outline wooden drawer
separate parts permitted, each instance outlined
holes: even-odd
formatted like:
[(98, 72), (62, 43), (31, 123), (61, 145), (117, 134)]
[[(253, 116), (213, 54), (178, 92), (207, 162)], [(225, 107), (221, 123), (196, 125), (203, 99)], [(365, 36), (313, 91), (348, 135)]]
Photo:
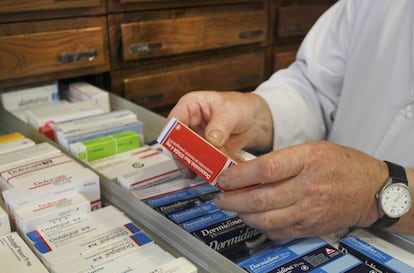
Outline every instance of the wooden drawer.
[(288, 51), (286, 52), (279, 52), (275, 53), (274, 71), (281, 70), (279, 69), (287, 68), (290, 64), (294, 62), (296, 55), (296, 51)]
[(191, 0), (193, 1), (185, 0), (107, 0), (108, 10), (110, 13), (117, 12), (121, 12), (137, 10), (163, 9), (185, 7), (192, 7), (210, 5), (222, 5), (228, 3), (254, 2), (259, 0)]
[(147, 108), (153, 109), (159, 107), (175, 104), (180, 97), (188, 91), (197, 90), (249, 90), (255, 87), (265, 79), (265, 51), (254, 53), (248, 53), (236, 56), (212, 59), (208, 62), (199, 64), (192, 63), (188, 63), (184, 66), (178, 67), (171, 67), (163, 71), (144, 75), (141, 73), (125, 75), (121, 73), (113, 73), (112, 77), (113, 81), (112, 90), (116, 90), (127, 99), (132, 101)]
[(3, 13), (27, 12), (32, 11), (42, 11), (47, 10), (66, 9), (82, 8), (91, 7), (97, 7), (101, 5), (101, 0), (64, 0), (66, 1), (58, 0), (2, 0), (0, 3), (0, 14)]
[(56, 20), (7, 24), (0, 25), (0, 81), (33, 76), (52, 74), (57, 77), (57, 73), (70, 72), (71, 76), (96, 73), (109, 70), (109, 62), (107, 46), (107, 40), (106, 21), (104, 17), (97, 17), (93, 18), (85, 18), (62, 20)]
[(263, 6), (255, 4), (235, 8), (225, 7), (217, 8), (193, 9), (140, 13), (110, 16), (110, 34), (111, 44), (115, 45), (112, 50), (112, 56), (122, 62), (126, 62), (157, 57), (170, 56), (185, 53), (256, 43), (265, 43), (267, 36), (267, 13)]
[(276, 71), (281, 69), (286, 68), (292, 63), (294, 62), (296, 57), (297, 51), (299, 48), (300, 44), (291, 44), (289, 45), (276, 47), (274, 50), (274, 56), (273, 71)]
[[(279, 7), (277, 16), (278, 18), (277, 28), (276, 32), (277, 36), (281, 38), (285, 37), (300, 36), (305, 35), (312, 26), (321, 15), (326, 10), (333, 4), (331, 3), (327, 3), (325, 4), (307, 4), (287, 6), (283, 6)], [(333, 1), (326, 1), (329, 2), (335, 2)]]
[(5, 23), (51, 19), (85, 16), (93, 16), (104, 15), (106, 12), (106, 0), (17, 0), (0, 0), (0, 23)]

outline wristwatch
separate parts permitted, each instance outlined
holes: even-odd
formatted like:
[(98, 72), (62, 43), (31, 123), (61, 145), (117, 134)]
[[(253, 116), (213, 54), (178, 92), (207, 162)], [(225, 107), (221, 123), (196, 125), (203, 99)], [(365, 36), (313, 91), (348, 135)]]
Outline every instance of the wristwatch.
[(383, 161), (387, 164), (389, 172), (389, 177), (386, 183), (382, 189), (376, 195), (377, 203), (380, 210), (384, 213), (383, 217), (379, 218), (371, 227), (380, 228), (384, 228), (389, 227), (397, 222), (404, 215), (410, 210), (412, 204), (412, 200), (410, 190), (408, 186), (408, 181), (406, 176), (405, 169), (401, 166), (387, 161)]

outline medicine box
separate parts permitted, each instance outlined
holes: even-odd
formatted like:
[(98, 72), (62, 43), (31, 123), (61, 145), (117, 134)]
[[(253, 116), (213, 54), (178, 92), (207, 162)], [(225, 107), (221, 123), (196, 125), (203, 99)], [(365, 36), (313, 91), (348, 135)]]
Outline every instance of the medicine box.
[(15, 232), (10, 233), (0, 237), (0, 257), (1, 271), (9, 273), (47, 273), (49, 272), (46, 268), (35, 255), (30, 249), (20, 236)]
[[(216, 251), (221, 253), (242, 244), (247, 246), (249, 241), (251, 241), (255, 238), (257, 238), (262, 235), (261, 231), (245, 224), (242, 219), (237, 216), (231, 218), (212, 225), (207, 226), (192, 232), (192, 235), (199, 239)], [(251, 249), (255, 248), (257, 244), (251, 245)]]
[(20, 138), (22, 139), (18, 139), (5, 143), (1, 143), (0, 146), (0, 154), (2, 154), (15, 151), (21, 149), (29, 147), (35, 146), (35, 142), (32, 140), (28, 138)]
[(122, 164), (119, 164), (115, 170), (116, 165), (112, 166), (111, 171), (113, 174), (118, 173), (117, 182), (122, 186), (130, 190), (139, 190), (155, 186), (182, 177), (182, 174), (175, 161), (158, 151), (150, 149), (148, 152), (135, 155), (130, 157), (129, 160)]
[(59, 100), (58, 85), (57, 81), (52, 82), (39, 85), (27, 86), (25, 87), (7, 90), (7, 91), (2, 93), (1, 98), (2, 104), (5, 109), (9, 111), (17, 110), (21, 110), (30, 108), (42, 106)]
[[(358, 229), (339, 241), (339, 249), (345, 253), (348, 253), (360, 259), (365, 263), (374, 265), (379, 270), (383, 272), (395, 272), (414, 273), (414, 268), (412, 265), (414, 262), (414, 255), (382, 239), (367, 231)], [(404, 258), (404, 262), (400, 260)]]
[(10, 224), (9, 217), (8, 213), (1, 207), (0, 208), (0, 236), (7, 234), (11, 232), (11, 228)]
[(155, 266), (154, 268), (143, 271), (141, 272), (146, 273), (156, 272), (159, 273), (197, 273), (198, 271), (196, 267), (189, 261), (185, 258), (183, 257), (179, 257), (171, 261), (163, 262), (159, 266)]
[(152, 239), (142, 232), (139, 232), (127, 238), (122, 239), (108, 245), (104, 245), (101, 247), (89, 252), (84, 256), (80, 256), (52, 266), (50, 268), (52, 272), (61, 273), (75, 273), (84, 271), (112, 261), (129, 253), (135, 252), (137, 255), (136, 257), (138, 260), (141, 252), (145, 253), (146, 247), (154, 243)]
[(32, 108), (26, 111), (27, 119), (29, 124), (33, 127), (37, 129), (43, 126), (48, 122), (60, 122), (80, 118), (99, 114), (105, 112), (94, 103), (89, 101), (79, 101), (81, 102), (63, 103), (58, 103), (48, 104), (38, 108)]
[[(190, 198), (199, 196), (210, 193), (214, 193), (218, 191), (217, 187), (211, 185), (203, 181), (200, 183), (196, 182), (193, 186), (192, 180), (186, 179), (180, 179), (167, 183), (172, 184), (176, 181), (178, 185), (173, 185), (170, 187), (161, 187), (160, 189), (156, 189), (154, 192), (142, 193), (139, 191), (133, 191), (133, 193), (137, 198), (142, 199), (144, 203), (153, 208), (159, 207), (165, 205), (182, 200)], [(202, 179), (195, 179), (195, 181), (199, 181)]]
[(110, 107), (109, 96), (108, 92), (86, 82), (77, 82), (73, 83), (70, 83), (68, 87), (67, 99), (72, 102), (90, 100), (94, 101), (96, 104), (98, 106), (104, 110), (104, 112), (110, 112)]
[(74, 242), (63, 247), (59, 248), (52, 249), (49, 245), (42, 241), (37, 242), (33, 245), (37, 251), (41, 253), (43, 259), (50, 265), (57, 264), (61, 263), (67, 260), (82, 256), (88, 255), (88, 251), (89, 252), (93, 251), (105, 245), (112, 244), (118, 240), (124, 239), (134, 234), (141, 232), (141, 230), (132, 223), (129, 223), (124, 225), (120, 225), (108, 230), (98, 233), (92, 235), (80, 240), (74, 241)]
[(44, 168), (37, 170), (33, 170), (23, 174), (14, 177), (8, 180), (12, 187), (3, 191), (3, 196), (8, 206), (14, 208), (29, 204), (36, 200), (38, 201), (42, 199), (56, 197), (73, 192), (81, 193), (92, 205), (100, 201), (100, 185), (99, 176), (89, 169), (84, 167), (75, 161), (70, 160), (57, 165), (53, 165), (49, 168)]
[[(120, 176), (130, 176), (140, 171), (138, 169), (146, 169), (145, 163), (152, 163), (148, 166), (157, 165), (153, 163), (158, 163), (162, 164), (166, 160), (165, 157), (160, 157), (163, 159), (158, 161), (156, 160), (161, 158), (159, 157), (160, 152), (147, 145), (144, 145), (141, 147), (127, 152), (121, 153), (98, 160), (92, 162), (88, 162), (88, 165), (93, 169), (104, 176), (109, 179), (115, 179)], [(178, 170), (176, 165), (174, 169)]]
[(141, 200), (153, 199), (154, 198), (163, 199), (167, 200), (170, 194), (174, 195), (181, 191), (185, 191), (185, 190), (193, 188), (200, 185), (206, 183), (200, 179), (193, 179), (179, 178), (177, 179), (171, 180), (165, 183), (155, 185), (151, 187), (140, 189), (132, 189), (132, 192), (135, 197)]
[(209, 183), (216, 184), (216, 179), (223, 170), (230, 167), (235, 164), (235, 162), (215, 147), (178, 120), (172, 117), (164, 128), (156, 140), (161, 144), (174, 156), (180, 160), (186, 166), (192, 170)]
[(139, 148), (141, 143), (140, 135), (135, 131), (126, 131), (110, 135), (84, 141), (70, 144), (69, 148), (71, 153), (77, 158), (85, 162), (89, 162), (111, 156), (120, 153), (126, 152), (135, 149)]
[(14, 166), (20, 165), (38, 160), (56, 155), (61, 154), (60, 150), (52, 145), (46, 142), (40, 143), (30, 147), (25, 148), (15, 151), (2, 154), (0, 158), (0, 174), (7, 172), (8, 169)]
[[(291, 261), (318, 249), (326, 247), (330, 249), (334, 249), (333, 247), (329, 245), (326, 241), (318, 237), (311, 237), (313, 238), (300, 239), (289, 242), (285, 244), (279, 245), (275, 245), (257, 253), (246, 259), (238, 263), (238, 265), (248, 272), (253, 273), (258, 273), (271, 272)], [(334, 250), (334, 253), (339, 254), (339, 251)]]
[(73, 143), (116, 133), (129, 130), (134, 130), (139, 132), (143, 140), (143, 127), (142, 122), (138, 121), (135, 113), (127, 110), (120, 110), (116, 111), (110, 112), (63, 122), (54, 123), (55, 138), (57, 141), (64, 149), (69, 150), (69, 145)]
[(213, 200), (217, 193), (218, 192), (210, 192), (212, 193), (208, 193), (197, 196), (192, 197), (176, 201), (163, 205), (153, 208), (157, 211), (166, 216), (170, 214), (178, 212), (182, 210), (189, 209), (206, 202)]
[(347, 272), (362, 273), (378, 273), (370, 267), (362, 263), (362, 261), (355, 257), (349, 254), (345, 254), (329, 262), (310, 271), (310, 273), (343, 273)]
[[(42, 224), (35, 229), (26, 233), (28, 240), (33, 244), (38, 242), (42, 242), (48, 245), (49, 249), (53, 250), (73, 243), (79, 240), (83, 240), (122, 225), (128, 224), (132, 221), (120, 211), (112, 206), (105, 206), (105, 207), (83, 214), (63, 219), (59, 219), (53, 223)], [(108, 221), (109, 218), (112, 221)]]
[(80, 215), (91, 211), (91, 206), (89, 201), (80, 194), (75, 192), (57, 198), (47, 199), (28, 205), (19, 207), (14, 210), (16, 225), (19, 231), (24, 234), (43, 224), (53, 223), (59, 219)]
[(34, 172), (42, 171), (51, 169), (58, 166), (72, 163), (76, 163), (73, 159), (62, 153), (42, 158), (39, 161), (38, 159), (28, 162), (22, 164), (18, 164), (5, 170), (0, 172), (0, 176), (4, 183), (3, 182), (4, 189), (19, 186), (18, 181), (23, 178), (28, 176), (32, 176)]
[(11, 133), (0, 135), (0, 144), (5, 144), (9, 142), (13, 142), (13, 141), (25, 138), (25, 136), (20, 133), (16, 132), (12, 133)]
[[(158, 244), (152, 244), (145, 247), (144, 251), (140, 250), (135, 251), (126, 254), (113, 260), (103, 264), (84, 271), (81, 273), (127, 273), (125, 272), (132, 273), (158, 273), (158, 271), (154, 271), (154, 268), (156, 268), (162, 264), (170, 262), (175, 260), (175, 257), (170, 254), (162, 249)], [(179, 271), (181, 273), (187, 273), (183, 272)], [(173, 273), (173, 271), (168, 273)]]

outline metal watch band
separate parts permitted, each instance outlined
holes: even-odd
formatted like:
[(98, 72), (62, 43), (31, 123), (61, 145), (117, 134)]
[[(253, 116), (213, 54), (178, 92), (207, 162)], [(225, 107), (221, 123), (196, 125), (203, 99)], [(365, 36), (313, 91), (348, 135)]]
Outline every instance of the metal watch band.
[[(402, 183), (408, 185), (408, 183), (404, 167), (403, 167), (399, 165), (388, 161), (384, 161), (387, 165), (389, 173), (389, 177), (390, 177), (392, 182), (390, 183)], [(375, 223), (370, 226), (373, 228), (384, 228), (389, 227), (398, 222), (399, 218), (392, 218), (386, 215), (384, 215), (384, 216), (378, 219)]]

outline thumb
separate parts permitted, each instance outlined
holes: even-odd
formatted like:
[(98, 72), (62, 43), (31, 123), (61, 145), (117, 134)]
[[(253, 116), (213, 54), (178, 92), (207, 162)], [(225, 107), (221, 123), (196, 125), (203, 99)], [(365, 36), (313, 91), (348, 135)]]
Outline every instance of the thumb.
[(212, 144), (217, 147), (221, 147), (228, 141), (229, 137), (232, 132), (234, 128), (234, 124), (231, 120), (231, 115), (227, 115), (224, 113), (220, 113), (220, 117), (215, 117), (217, 116), (213, 115), (211, 120), (208, 124), (205, 130), (205, 138)]

